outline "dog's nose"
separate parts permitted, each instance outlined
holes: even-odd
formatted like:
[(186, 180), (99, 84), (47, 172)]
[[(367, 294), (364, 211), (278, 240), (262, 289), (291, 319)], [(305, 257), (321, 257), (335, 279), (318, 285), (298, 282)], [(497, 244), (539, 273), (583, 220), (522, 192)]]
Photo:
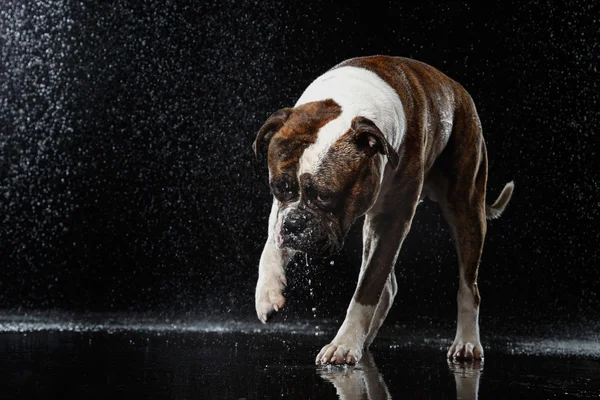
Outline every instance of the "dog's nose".
[(284, 234), (298, 234), (306, 228), (307, 222), (307, 217), (305, 214), (297, 213), (289, 213), (283, 222), (282, 228)]

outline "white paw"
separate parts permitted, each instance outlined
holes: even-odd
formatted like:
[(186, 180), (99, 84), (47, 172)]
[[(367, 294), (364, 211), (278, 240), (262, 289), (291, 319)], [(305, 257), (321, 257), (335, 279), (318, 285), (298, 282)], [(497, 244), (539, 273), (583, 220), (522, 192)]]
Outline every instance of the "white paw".
[(362, 356), (363, 345), (344, 341), (337, 341), (335, 338), (333, 342), (323, 347), (317, 356), (314, 362), (318, 365), (333, 364), (344, 364), (353, 365), (359, 362)]
[(262, 323), (266, 323), (268, 317), (271, 313), (276, 312), (283, 308), (285, 304), (285, 299), (281, 293), (287, 284), (285, 276), (273, 276), (263, 280), (261, 278), (257, 284), (255, 299), (255, 305), (258, 318)]
[(482, 360), (484, 357), (484, 352), (481, 344), (479, 340), (474, 338), (461, 338), (457, 337), (454, 341), (447, 354), (447, 358), (466, 360)]

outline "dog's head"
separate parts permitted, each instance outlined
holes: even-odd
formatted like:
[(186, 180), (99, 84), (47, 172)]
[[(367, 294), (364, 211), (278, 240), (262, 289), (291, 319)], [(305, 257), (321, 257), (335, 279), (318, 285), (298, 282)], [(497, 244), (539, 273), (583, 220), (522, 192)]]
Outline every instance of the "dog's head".
[(388, 157), (388, 162), (394, 169), (398, 161), (398, 155), (374, 123), (369, 119), (359, 116), (342, 116), (341, 108), (333, 99), (308, 103), (292, 108), (286, 108), (276, 112), (267, 120), (258, 133), (253, 148), (258, 158), (262, 142), (268, 143), (269, 186), (279, 208), (275, 228), (275, 239), (278, 247), (285, 247), (315, 255), (327, 256), (336, 253), (342, 247), (346, 234), (354, 221), (368, 211), (375, 201), (379, 190), (380, 174), (376, 154), (382, 154)]

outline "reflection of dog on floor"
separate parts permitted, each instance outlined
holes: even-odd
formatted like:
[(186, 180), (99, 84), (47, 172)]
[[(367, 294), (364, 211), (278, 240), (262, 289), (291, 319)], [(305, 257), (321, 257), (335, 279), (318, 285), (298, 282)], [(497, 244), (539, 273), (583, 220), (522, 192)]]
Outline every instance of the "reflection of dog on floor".
[(480, 297), (477, 286), (477, 272), (486, 230), (486, 219), (500, 217), (512, 194), (513, 184), (509, 182), (493, 205), (486, 205), (487, 152), (474, 102), (464, 88), (431, 66), (412, 60), (394, 57), (375, 56), (346, 60), (312, 82), (293, 108), (285, 108), (273, 114), (259, 131), (253, 147), (258, 156), (262, 142), (268, 142), (269, 183), (274, 197), (268, 224), (268, 238), (259, 263), (259, 275), (256, 291), (256, 310), (260, 320), (266, 322), (268, 315), (284, 307), (285, 267), (296, 251), (327, 256), (339, 250), (350, 227), (357, 218), (366, 214), (363, 229), (363, 259), (357, 287), (343, 323), (334, 339), (317, 356), (317, 363), (355, 364), (375, 337), (392, 304), (397, 288), (394, 267), (402, 242), (408, 233), (418, 202), (426, 196), (439, 203), (450, 228), (458, 254), (460, 272), (456, 337), (447, 354), (450, 358), (483, 359), (478, 323)]
[(360, 368), (351, 367), (345, 370), (334, 367), (328, 367), (317, 370), (318, 374), (325, 380), (333, 384), (336, 389), (337, 394), (341, 400), (367, 399), (371, 399), (375, 400), (392, 398), (385, 382), (376, 365), (370, 352), (366, 350), (360, 362)]
[(472, 361), (468, 361), (448, 360), (448, 366), (450, 370), (454, 375), (456, 387), (457, 399), (476, 400), (478, 399), (478, 395), (480, 376), (483, 369), (483, 361), (476, 360)]
[[(339, 369), (339, 367), (323, 367), (317, 370), (320, 377), (334, 385), (338, 396), (340, 400), (369, 399), (377, 400), (382, 399), (392, 399), (384, 378), (377, 367), (369, 351), (365, 351), (360, 362), (360, 368), (350, 367), (346, 369)], [(456, 387), (456, 399), (476, 400), (478, 396), (479, 381), (483, 365), (483, 361), (468, 361), (448, 360), (448, 368), (453, 373)]]

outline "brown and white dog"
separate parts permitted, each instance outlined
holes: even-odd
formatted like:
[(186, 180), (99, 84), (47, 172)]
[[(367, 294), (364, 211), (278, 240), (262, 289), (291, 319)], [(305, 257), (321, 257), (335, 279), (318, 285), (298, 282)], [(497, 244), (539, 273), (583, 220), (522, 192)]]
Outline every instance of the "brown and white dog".
[(269, 314), (284, 307), (285, 267), (296, 251), (326, 256), (339, 251), (353, 222), (364, 214), (362, 264), (357, 286), (343, 323), (334, 339), (319, 352), (316, 359), (317, 364), (355, 364), (374, 339), (390, 308), (397, 291), (394, 268), (401, 245), (409, 230), (418, 204), (425, 196), (438, 202), (449, 225), (458, 255), (460, 276), (459, 280), (457, 329), (455, 339), (448, 352), (450, 358), (483, 359), (478, 324), (480, 297), (477, 285), (477, 272), (486, 232), (486, 219), (500, 217), (512, 194), (513, 182), (508, 183), (494, 204), (486, 206), (487, 154), (479, 119), (472, 99), (463, 87), (434, 68), (421, 62), (399, 57), (374, 56), (347, 60), (336, 66), (311, 83), (294, 106), (275, 112), (258, 132), (253, 148), (258, 157), (262, 142), (268, 142), (269, 183), (274, 197), (268, 224), (268, 237), (260, 260), (255, 302), (258, 318), (265, 323)]

